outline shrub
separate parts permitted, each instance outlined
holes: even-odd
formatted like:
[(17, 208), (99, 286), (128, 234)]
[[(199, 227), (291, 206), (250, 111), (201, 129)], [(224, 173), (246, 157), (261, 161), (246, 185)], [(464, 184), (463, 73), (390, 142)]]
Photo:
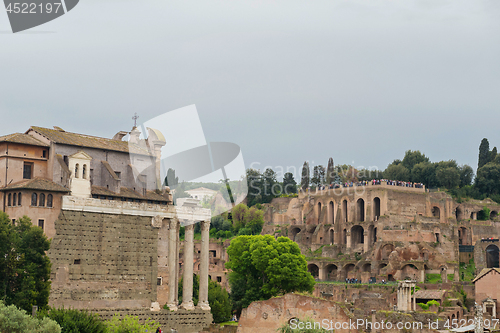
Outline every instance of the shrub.
[(86, 311), (82, 311), (74, 309), (63, 309), (65, 308), (55, 309), (53, 308), (44, 314), (56, 322), (61, 326), (61, 333), (106, 333), (107, 329), (105, 324), (97, 314), (93, 314)]
[(215, 323), (219, 323), (231, 320), (231, 315), (232, 305), (230, 301), (228, 292), (224, 289), (217, 282), (209, 280), (208, 300), (211, 308), (211, 312)]
[(160, 325), (160, 324), (150, 319), (147, 320), (144, 324), (140, 324), (139, 319), (137, 316), (126, 315), (122, 320), (119, 314), (115, 314), (111, 320), (105, 323), (108, 329), (108, 333), (138, 333), (155, 332)]
[(9, 333), (22, 333), (26, 332), (39, 333), (61, 333), (61, 327), (54, 321), (48, 318), (37, 319), (30, 316), (23, 310), (18, 309), (15, 305), (6, 306), (3, 302), (0, 301), (0, 332)]
[(429, 306), (428, 304), (422, 303), (417, 303), (417, 305), (418, 305), (424, 310), (428, 310)]

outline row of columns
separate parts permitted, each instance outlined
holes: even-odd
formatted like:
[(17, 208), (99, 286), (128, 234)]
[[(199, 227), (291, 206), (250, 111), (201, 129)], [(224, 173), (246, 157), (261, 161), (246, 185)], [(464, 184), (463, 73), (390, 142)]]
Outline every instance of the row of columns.
[(416, 307), (416, 298), (412, 294), (412, 289), (415, 289), (416, 281), (410, 280), (412, 281), (407, 280), (403, 281), (399, 281), (398, 285), (397, 298), (397, 307), (398, 311), (415, 311)]
[[(179, 263), (179, 234), (180, 224), (178, 219), (175, 218), (170, 220), (169, 229), (168, 257), (169, 277), (169, 292), (167, 305), (169, 309), (174, 311), (178, 310), (178, 289)], [(183, 300), (180, 307), (187, 310), (194, 310), (195, 308), (193, 301), (193, 276), (194, 254), (194, 224), (185, 225), (184, 271), (183, 274)], [(208, 299), (209, 254), (209, 237), (210, 221), (201, 221), (200, 279), (198, 307), (203, 310), (210, 310)]]

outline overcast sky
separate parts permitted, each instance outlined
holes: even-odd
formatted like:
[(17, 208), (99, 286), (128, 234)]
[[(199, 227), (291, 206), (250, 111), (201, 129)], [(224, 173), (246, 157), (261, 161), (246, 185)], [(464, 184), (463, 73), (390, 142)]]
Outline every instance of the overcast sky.
[(111, 137), (120, 130), (130, 130), (133, 125), (132, 117), (136, 111), (143, 122), (169, 111), (195, 103), (208, 141), (228, 141), (240, 145), (247, 166), (300, 167), (305, 160), (325, 165), (330, 156), (337, 163), (384, 168), (394, 159), (403, 157), (406, 149), (421, 150), (434, 161), (453, 159), (476, 168), (479, 143), (486, 136), (491, 146), (500, 145), (500, 2), (496, 0), (406, 1), (402, 0), (294, 1), (216, 1), (82, 0), (73, 10), (58, 19), (23, 33), (12, 34), (4, 7), (0, 8), (0, 135), (25, 131), (32, 125), (48, 127), (59, 126), (68, 131)]

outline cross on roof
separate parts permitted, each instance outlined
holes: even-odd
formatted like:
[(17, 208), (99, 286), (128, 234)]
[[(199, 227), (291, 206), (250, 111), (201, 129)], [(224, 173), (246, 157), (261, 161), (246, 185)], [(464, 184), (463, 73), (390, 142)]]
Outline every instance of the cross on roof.
[(138, 114), (136, 112), (132, 118), (134, 121), (134, 127), (136, 127), (136, 123), (138, 118), (140, 117), (136, 115)]

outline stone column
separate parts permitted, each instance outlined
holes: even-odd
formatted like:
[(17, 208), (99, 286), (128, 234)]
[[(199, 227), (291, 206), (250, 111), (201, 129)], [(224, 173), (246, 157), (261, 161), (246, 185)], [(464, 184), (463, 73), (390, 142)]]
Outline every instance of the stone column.
[(176, 257), (178, 257), (177, 252), (177, 229), (178, 219), (174, 218), (170, 220), (169, 227), (168, 259), (169, 279), (169, 292), (167, 305), (170, 310), (176, 311), (178, 303), (177, 294), (176, 289), (177, 291), (177, 262)]
[(194, 310), (194, 304), (192, 299), (193, 291), (193, 269), (194, 235), (194, 227), (192, 224), (185, 227), (185, 235), (184, 258), (184, 264), (183, 287), (182, 303), (181, 306), (182, 308), (188, 310)]
[(364, 231), (363, 235), (364, 239), (363, 249), (364, 253), (367, 253), (369, 249), (369, 242), (368, 231)]
[(201, 221), (201, 235), (200, 272), (199, 302), (198, 306), (203, 310), (211, 310), (208, 301), (208, 286), (209, 264), (209, 238), (210, 220), (206, 221)]
[(351, 233), (350, 231), (346, 231), (346, 246), (349, 250), (351, 247)]

